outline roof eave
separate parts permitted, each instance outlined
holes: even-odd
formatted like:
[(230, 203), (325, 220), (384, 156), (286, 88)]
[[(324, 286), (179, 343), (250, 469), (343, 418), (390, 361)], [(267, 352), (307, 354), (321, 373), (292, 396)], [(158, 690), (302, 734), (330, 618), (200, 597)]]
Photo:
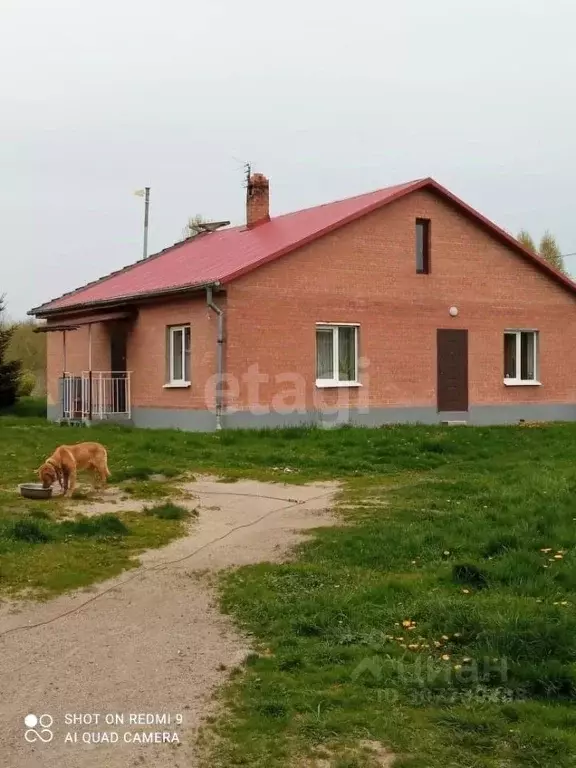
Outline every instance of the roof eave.
[(46, 305), (41, 305), (28, 311), (27, 315), (33, 316), (39, 318), (45, 318), (74, 313), (86, 309), (93, 309), (108, 308), (138, 303), (139, 301), (151, 298), (177, 295), (202, 291), (209, 287), (218, 288), (221, 284), (219, 280), (214, 280), (198, 284), (194, 284), (183, 286), (151, 291), (115, 298), (75, 304), (68, 304), (62, 307), (48, 308), (51, 302)]

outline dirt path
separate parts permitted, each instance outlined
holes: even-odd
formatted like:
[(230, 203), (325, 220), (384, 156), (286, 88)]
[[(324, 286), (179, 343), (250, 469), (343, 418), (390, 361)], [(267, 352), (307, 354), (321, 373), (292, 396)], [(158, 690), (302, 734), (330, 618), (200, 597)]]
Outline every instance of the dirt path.
[[(218, 613), (209, 581), (201, 572), (255, 562), (281, 559), (288, 548), (302, 538), (298, 531), (334, 523), (328, 511), (336, 488), (332, 483), (291, 486), (244, 481), (228, 485), (207, 478), (186, 487), (199, 499), (199, 520), (193, 524), (189, 535), (162, 549), (149, 551), (142, 558), (142, 567), (98, 586), (44, 603), (0, 604), (0, 766), (10, 768), (194, 768), (194, 738), (215, 687), (226, 679), (229, 668), (241, 662), (248, 650), (247, 642), (234, 631), (229, 621)], [(52, 733), (52, 740), (28, 742), (42, 729), (40, 723), (27, 732), (25, 715), (50, 715), (41, 721)], [(155, 733), (177, 734), (179, 743), (137, 743), (134, 734), (145, 734), (148, 740)], [(170, 716), (171, 724), (130, 724), (130, 715)], [(117, 733), (118, 742), (84, 743), (85, 738), (102, 738), (102, 733)], [(87, 716), (84, 723), (68, 723), (74, 714)]]

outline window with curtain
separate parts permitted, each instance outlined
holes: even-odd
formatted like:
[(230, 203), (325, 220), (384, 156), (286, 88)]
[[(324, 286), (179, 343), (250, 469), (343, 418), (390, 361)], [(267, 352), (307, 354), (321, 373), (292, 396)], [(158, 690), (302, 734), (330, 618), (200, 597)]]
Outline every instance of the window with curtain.
[(186, 385), (190, 384), (190, 325), (183, 326), (173, 326), (168, 328), (168, 383)]
[(504, 335), (504, 379), (506, 384), (523, 383), (538, 383), (538, 332), (533, 330), (527, 331), (517, 330), (519, 331), (506, 331)]
[(358, 383), (358, 326), (348, 325), (318, 325), (316, 331), (316, 376), (317, 384), (324, 385), (341, 385)]

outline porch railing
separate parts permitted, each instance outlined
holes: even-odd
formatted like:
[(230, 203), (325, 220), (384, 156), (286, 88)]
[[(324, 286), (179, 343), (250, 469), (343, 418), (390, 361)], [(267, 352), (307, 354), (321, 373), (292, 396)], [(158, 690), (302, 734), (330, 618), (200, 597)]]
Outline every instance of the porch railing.
[(65, 373), (61, 380), (62, 402), (62, 414), (64, 419), (101, 420), (114, 416), (131, 417), (131, 372), (123, 372), (84, 371), (79, 375)]

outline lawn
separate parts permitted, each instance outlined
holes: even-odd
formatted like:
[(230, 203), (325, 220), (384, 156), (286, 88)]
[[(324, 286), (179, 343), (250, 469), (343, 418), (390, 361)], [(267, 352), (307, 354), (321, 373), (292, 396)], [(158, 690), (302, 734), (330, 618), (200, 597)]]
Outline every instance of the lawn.
[[(297, 563), (246, 567), (227, 575), (222, 588), (223, 607), (253, 636), (258, 650), (223, 693), (225, 713), (204, 736), (211, 766), (356, 768), (389, 764), (355, 747), (364, 740), (385, 745), (399, 757), (393, 765), (405, 768), (510, 768), (514, 766), (576, 766), (576, 499), (576, 428), (570, 424), (535, 428), (394, 428), (317, 436), (332, 450), (335, 469), (349, 455), (341, 512), (349, 525), (319, 531), (315, 539), (301, 548)], [(310, 450), (310, 438), (299, 440), (304, 455)]]
[[(17, 561), (47, 590), (73, 586), (79, 578), (87, 583), (134, 564), (133, 554), (148, 546), (158, 546), (183, 532), (184, 522), (172, 514), (114, 516), (97, 532), (66, 531), (56, 512), (58, 502), (28, 503), (14, 495), (15, 483), (31, 479), (32, 470), (60, 443), (97, 438), (109, 448), (112, 481), (129, 485), (134, 495), (150, 496), (159, 505), (162, 490), (150, 475), (160, 473), (170, 478), (189, 471), (216, 472), (229, 480), (249, 476), (295, 482), (333, 478), (343, 481), (339, 508), (345, 525), (320, 530), (291, 564), (261, 564), (230, 572), (222, 580), (222, 606), (252, 638), (257, 652), (234, 674), (222, 695), (223, 712), (203, 734), (207, 766), (220, 767), (358, 768), (386, 764), (357, 746), (363, 741), (384, 745), (399, 756), (394, 765), (406, 768), (511, 768), (517, 766), (572, 766), (576, 765), (576, 563), (576, 425), (498, 428), (391, 427), (382, 429), (286, 430), (200, 434), (101, 427), (86, 431), (51, 426), (32, 418), (0, 418), (3, 459), (0, 498), (0, 586), (15, 588), (6, 560), (19, 547)], [(36, 521), (49, 538), (14, 539), (14, 524)], [(58, 585), (46, 585), (46, 571)]]

